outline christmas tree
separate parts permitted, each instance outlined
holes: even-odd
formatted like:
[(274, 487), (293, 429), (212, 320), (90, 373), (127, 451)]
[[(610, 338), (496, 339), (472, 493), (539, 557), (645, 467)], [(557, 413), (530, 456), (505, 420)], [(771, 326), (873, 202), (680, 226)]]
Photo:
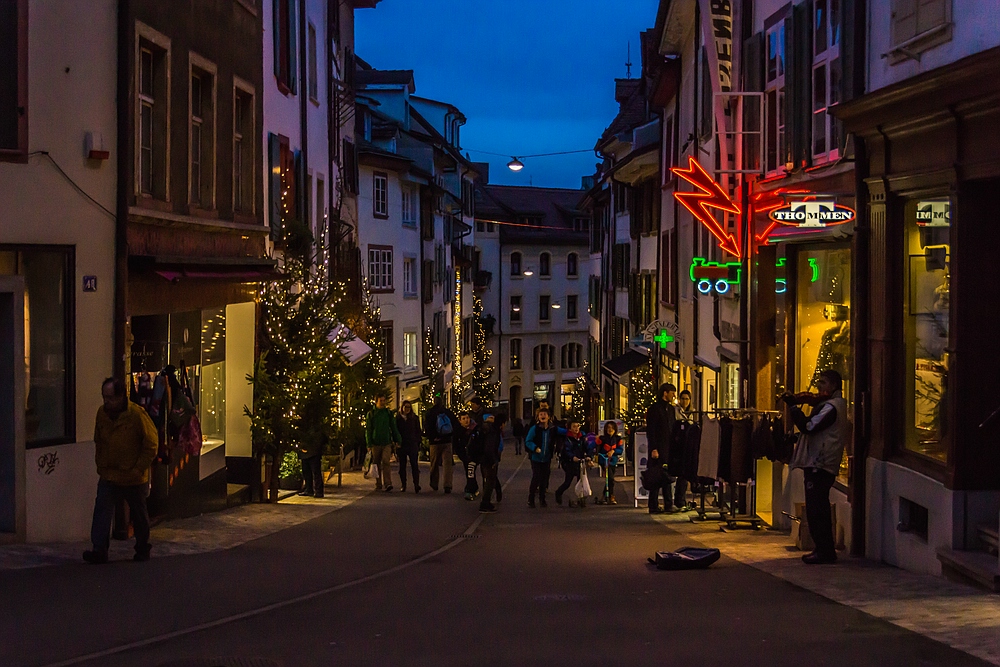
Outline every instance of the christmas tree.
[(475, 395), (485, 407), (491, 407), (494, 403), (499, 387), (499, 381), (492, 381), (491, 377), (496, 369), (488, 364), (493, 352), (487, 345), (487, 337), (483, 319), (483, 305), (481, 300), (478, 296), (474, 297), (473, 310), (474, 335), (473, 346), (473, 364), (472, 387)]

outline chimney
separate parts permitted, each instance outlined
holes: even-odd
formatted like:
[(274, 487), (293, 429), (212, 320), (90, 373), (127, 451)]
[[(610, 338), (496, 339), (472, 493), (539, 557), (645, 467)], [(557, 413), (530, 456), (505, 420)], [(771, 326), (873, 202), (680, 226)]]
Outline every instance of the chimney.
[(639, 90), (641, 83), (641, 79), (616, 79), (615, 99), (619, 104), (621, 109), (628, 100), (635, 92)]

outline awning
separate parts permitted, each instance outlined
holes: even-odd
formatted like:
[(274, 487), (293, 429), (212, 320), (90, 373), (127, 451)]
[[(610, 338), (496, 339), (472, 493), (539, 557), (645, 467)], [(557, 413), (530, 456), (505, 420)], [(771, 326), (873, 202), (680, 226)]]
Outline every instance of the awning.
[(635, 350), (630, 350), (623, 354), (603, 364), (602, 367), (603, 374), (617, 380), (623, 375), (643, 364), (648, 362), (649, 357)]
[(331, 332), (328, 337), (331, 342), (335, 341), (339, 337), (342, 339), (338, 349), (345, 358), (349, 365), (353, 366), (371, 353), (374, 350), (361, 339), (354, 335), (352, 331), (344, 325), (337, 325)]
[(129, 257), (129, 269), (136, 271), (147, 271), (173, 283), (177, 283), (186, 279), (213, 280), (221, 280), (239, 282), (259, 282), (280, 278), (281, 274), (277, 270), (277, 262), (271, 258), (237, 257), (197, 257), (175, 256), (152, 256), (134, 255)]

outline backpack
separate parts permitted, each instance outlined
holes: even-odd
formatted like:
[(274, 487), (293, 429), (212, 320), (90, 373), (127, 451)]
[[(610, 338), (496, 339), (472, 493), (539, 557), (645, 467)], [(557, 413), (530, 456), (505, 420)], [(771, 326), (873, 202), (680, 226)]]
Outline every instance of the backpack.
[(453, 432), (452, 422), (446, 413), (442, 412), (436, 417), (436, 428), (438, 435), (451, 435)]
[(720, 559), (721, 553), (719, 549), (709, 548), (683, 547), (673, 552), (656, 551), (653, 558), (647, 558), (649, 563), (655, 565), (658, 570), (678, 570), (705, 569)]

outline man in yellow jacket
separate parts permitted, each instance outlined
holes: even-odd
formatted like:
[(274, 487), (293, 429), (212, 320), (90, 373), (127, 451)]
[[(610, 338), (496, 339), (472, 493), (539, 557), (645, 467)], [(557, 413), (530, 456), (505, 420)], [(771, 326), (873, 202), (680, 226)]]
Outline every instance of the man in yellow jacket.
[(150, 528), (146, 500), (148, 492), (149, 470), (158, 448), (158, 432), (144, 409), (128, 400), (125, 384), (121, 379), (109, 378), (102, 384), (103, 406), (97, 412), (94, 437), (95, 445), (95, 458), (99, 479), (91, 532), (93, 550), (84, 552), (83, 557), (89, 564), (107, 563), (112, 519), (116, 503), (123, 498), (128, 503), (136, 540), (134, 561), (147, 561), (150, 556)]

